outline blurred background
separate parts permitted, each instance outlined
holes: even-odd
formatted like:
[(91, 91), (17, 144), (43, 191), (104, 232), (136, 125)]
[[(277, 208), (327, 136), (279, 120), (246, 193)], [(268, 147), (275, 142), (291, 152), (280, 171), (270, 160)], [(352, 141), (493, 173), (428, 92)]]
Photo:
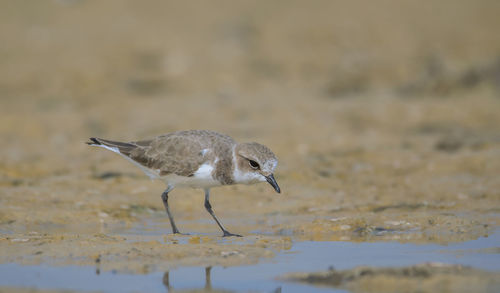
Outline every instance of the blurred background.
[[(498, 33), (500, 5), (497, 1), (381, 1), (375, 4), (365, 1), (254, 1), (235, 3), (231, 1), (115, 1), (2, 1), (1, 18), (0, 78), (2, 143), (2, 164), (14, 164), (28, 156), (32, 156), (31, 164), (46, 160), (63, 159), (67, 168), (71, 168), (74, 161), (91, 154), (79, 144), (89, 136), (100, 136), (124, 140), (143, 138), (181, 129), (213, 129), (247, 140), (261, 140), (274, 148), (283, 147), (289, 152), (349, 144), (347, 136), (362, 140), (368, 145), (377, 143), (378, 132), (400, 131), (403, 123), (433, 122), (446, 114), (451, 128), (488, 126), (499, 108), (484, 107), (485, 114), (470, 120), (458, 99), (467, 97), (475, 108), (482, 104), (498, 106), (496, 98), (500, 95), (500, 37)], [(419, 99), (436, 99), (436, 107), (419, 108)], [(364, 104), (370, 105), (354, 114), (349, 112)]]
[[(103, 223), (118, 221), (135, 221), (145, 207), (158, 213), (165, 222), (159, 195), (164, 187), (160, 182), (152, 183), (129, 163), (106, 151), (87, 147), (84, 143), (90, 136), (126, 141), (142, 139), (177, 130), (210, 129), (229, 134), (239, 141), (257, 141), (270, 147), (280, 159), (276, 177), (284, 193), (277, 197), (268, 185), (216, 189), (213, 204), (222, 220), (242, 216), (252, 220), (225, 220), (239, 227), (231, 230), (243, 234), (256, 227), (275, 233), (286, 231), (315, 239), (347, 240), (372, 235), (369, 228), (379, 225), (405, 230), (417, 227), (428, 233), (405, 236), (412, 241), (452, 241), (479, 237), (497, 225), (500, 194), (500, 0), (382, 1), (138, 1), (48, 0), (44, 1), (0, 1), (0, 223), (2, 231), (60, 233), (107, 232)], [(219, 233), (203, 210), (201, 191), (187, 191), (172, 199), (180, 223), (192, 219), (185, 230)], [(292, 216), (285, 221), (268, 215)], [(208, 222), (195, 222), (202, 213)]]

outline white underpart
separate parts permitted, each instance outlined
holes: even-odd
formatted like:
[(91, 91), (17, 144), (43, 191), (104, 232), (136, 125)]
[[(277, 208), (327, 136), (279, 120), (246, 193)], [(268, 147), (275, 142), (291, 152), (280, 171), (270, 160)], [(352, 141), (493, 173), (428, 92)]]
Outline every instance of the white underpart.
[(207, 163), (206, 163), (202, 165), (201, 165), (197, 171), (195, 172), (193, 177), (200, 178), (211, 178), (211, 174), (214, 168), (211, 164)]
[(214, 166), (217, 160), (213, 163), (207, 162), (201, 165), (195, 173), (190, 177), (180, 176), (173, 174), (169, 174), (160, 178), (165, 181), (167, 185), (181, 187), (204, 188), (208, 188), (216, 186), (221, 185), (219, 181), (215, 180), (212, 176), (212, 171), (214, 170)]
[(259, 182), (263, 182), (267, 179), (262, 175), (256, 172), (247, 172), (239, 170), (237, 162), (237, 156), (235, 152), (235, 148), (233, 146), (232, 156), (233, 154), (233, 164), (234, 168), (233, 175), (234, 180), (236, 183), (247, 184), (251, 184)]

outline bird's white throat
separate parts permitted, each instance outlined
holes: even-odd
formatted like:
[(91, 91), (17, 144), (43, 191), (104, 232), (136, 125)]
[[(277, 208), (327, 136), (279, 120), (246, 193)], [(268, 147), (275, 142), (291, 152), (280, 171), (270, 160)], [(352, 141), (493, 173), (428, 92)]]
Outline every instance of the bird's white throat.
[(246, 184), (251, 184), (259, 182), (263, 182), (266, 181), (266, 178), (260, 174), (255, 172), (251, 172), (243, 171), (238, 168), (237, 159), (237, 155), (234, 147), (232, 152), (233, 160), (233, 167), (234, 165), (233, 174), (234, 181), (235, 183)]

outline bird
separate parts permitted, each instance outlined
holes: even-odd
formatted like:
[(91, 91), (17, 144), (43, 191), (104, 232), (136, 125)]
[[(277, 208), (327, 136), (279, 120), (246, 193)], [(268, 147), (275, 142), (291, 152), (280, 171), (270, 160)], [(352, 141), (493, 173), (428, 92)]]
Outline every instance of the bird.
[(166, 188), (161, 195), (162, 200), (174, 234), (180, 234), (168, 204), (169, 193), (175, 188), (200, 188), (204, 190), (205, 198), (204, 207), (213, 218), (223, 233), (223, 237), (233, 236), (242, 237), (241, 235), (230, 233), (222, 224), (215, 214), (210, 203), (210, 189), (214, 187), (237, 184), (252, 184), (262, 182), (268, 182), (278, 194), (282, 191), (274, 177), (274, 172), (278, 163), (277, 157), (269, 148), (256, 142), (238, 143), (230, 136), (209, 130), (185, 130), (165, 134), (146, 140), (123, 142), (93, 137), (86, 143), (91, 146), (101, 147), (116, 153), (120, 155), (141, 169), (148, 176), (152, 179), (158, 179), (165, 182)]

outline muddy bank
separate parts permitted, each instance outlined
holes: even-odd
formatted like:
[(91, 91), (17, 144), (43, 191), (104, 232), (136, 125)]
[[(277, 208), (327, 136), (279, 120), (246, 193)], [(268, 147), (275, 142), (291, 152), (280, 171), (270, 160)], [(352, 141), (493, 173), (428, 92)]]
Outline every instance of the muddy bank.
[(243, 239), (234, 239), (222, 240), (220, 236), (184, 236), (166, 235), (162, 237), (150, 237), (146, 236), (126, 237), (115, 236), (111, 234), (98, 234), (94, 235), (76, 234), (40, 234), (32, 232), (27, 234), (20, 235), (12, 234), (1, 239), (2, 245), (2, 257), (5, 262), (14, 262), (24, 264), (78, 265), (95, 266), (96, 271), (108, 271), (112, 270), (124, 273), (136, 273), (145, 274), (158, 271), (165, 271), (182, 266), (231, 266), (256, 263), (260, 259), (264, 260), (273, 257), (275, 252), (290, 249), (291, 242), (289, 237), (277, 238), (258, 236), (248, 236)]
[(483, 271), (458, 265), (450, 265), (438, 263), (427, 263), (408, 267), (396, 268), (387, 268), (359, 267), (349, 270), (338, 271), (333, 268), (326, 272), (312, 273), (298, 273), (285, 276), (284, 279), (297, 282), (302, 282), (318, 286), (325, 286), (348, 290), (350, 292), (465, 292), (497, 292), (500, 288), (500, 282), (498, 278), (500, 274)]

